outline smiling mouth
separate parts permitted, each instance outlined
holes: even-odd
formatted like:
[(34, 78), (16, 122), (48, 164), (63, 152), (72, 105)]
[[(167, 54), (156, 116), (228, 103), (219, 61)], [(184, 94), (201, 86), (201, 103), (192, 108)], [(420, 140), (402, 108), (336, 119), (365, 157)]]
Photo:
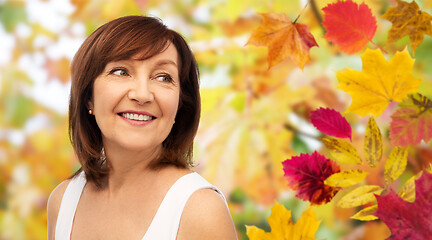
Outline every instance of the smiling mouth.
[(119, 113), (120, 116), (127, 119), (139, 121), (150, 121), (154, 119), (155, 119), (155, 117), (148, 115), (139, 114), (129, 113)]

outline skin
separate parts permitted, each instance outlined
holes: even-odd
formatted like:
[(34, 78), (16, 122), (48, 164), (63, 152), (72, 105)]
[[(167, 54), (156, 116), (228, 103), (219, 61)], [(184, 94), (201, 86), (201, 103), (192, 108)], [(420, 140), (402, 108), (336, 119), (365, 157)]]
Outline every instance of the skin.
[[(144, 236), (166, 193), (175, 181), (182, 176), (188, 174), (191, 170), (168, 166), (155, 171), (148, 168), (148, 164), (161, 150), (161, 144), (171, 130), (178, 108), (180, 85), (178, 73), (178, 52), (171, 43), (165, 51), (147, 60), (129, 60), (109, 63), (102, 74), (95, 79), (93, 94), (94, 98), (88, 104), (92, 110), (102, 134), (105, 153), (112, 169), (107, 180), (109, 185), (100, 191), (91, 183), (86, 184), (77, 207), (72, 230), (71, 239), (140, 239)], [(214, 190), (204, 189), (194, 193), (188, 201), (181, 217), (177, 239), (237, 239), (233, 222), (222, 198)], [(62, 197), (70, 180), (66, 180), (53, 191), (48, 201), (48, 239), (54, 239), (56, 221)], [(146, 124), (131, 122), (118, 115), (126, 111), (137, 111), (146, 112), (156, 118)]]

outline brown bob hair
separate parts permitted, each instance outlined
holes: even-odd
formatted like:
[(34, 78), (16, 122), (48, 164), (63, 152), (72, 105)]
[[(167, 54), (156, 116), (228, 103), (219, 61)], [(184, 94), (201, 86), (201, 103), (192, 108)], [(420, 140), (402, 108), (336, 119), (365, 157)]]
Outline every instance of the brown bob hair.
[(81, 46), (74, 57), (71, 66), (71, 87), (69, 107), (69, 136), (78, 159), (82, 166), (76, 174), (84, 170), (88, 182), (92, 182), (99, 187), (103, 187), (104, 179), (109, 173), (109, 164), (105, 165), (102, 138), (102, 134), (93, 115), (88, 114), (88, 103), (92, 98), (94, 81), (103, 71), (105, 67), (109, 62), (129, 59), (133, 57), (144, 60), (163, 52), (169, 44), (173, 44), (177, 49), (179, 61), (180, 92), (179, 107), (172, 130), (162, 144), (162, 153), (150, 163), (150, 167), (154, 169), (158, 168), (165, 164), (172, 164), (184, 168), (190, 167), (192, 163), (192, 153), (193, 141), (198, 127), (200, 116), (199, 72), (195, 58), (183, 37), (175, 31), (169, 29), (157, 18), (142, 16), (126, 16), (111, 21), (101, 26), (88, 37)]

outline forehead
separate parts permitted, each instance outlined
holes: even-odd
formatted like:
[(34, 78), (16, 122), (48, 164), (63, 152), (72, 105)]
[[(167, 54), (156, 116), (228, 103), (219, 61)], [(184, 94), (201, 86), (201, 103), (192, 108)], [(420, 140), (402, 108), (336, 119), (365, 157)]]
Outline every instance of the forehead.
[(172, 43), (168, 43), (161, 52), (149, 57), (144, 53), (144, 57), (142, 53), (138, 53), (131, 57), (131, 60), (144, 60), (151, 61), (168, 60), (173, 63), (177, 66), (179, 66), (179, 56), (178, 52), (176, 48)]

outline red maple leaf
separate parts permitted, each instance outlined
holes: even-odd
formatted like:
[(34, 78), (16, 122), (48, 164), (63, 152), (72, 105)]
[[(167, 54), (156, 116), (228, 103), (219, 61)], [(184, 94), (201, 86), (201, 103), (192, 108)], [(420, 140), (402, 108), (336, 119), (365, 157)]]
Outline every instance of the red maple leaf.
[(339, 190), (339, 188), (331, 187), (324, 184), (324, 180), (334, 173), (340, 172), (340, 168), (337, 163), (329, 159), (315, 151), (312, 155), (306, 154), (300, 154), (300, 156), (295, 156), (282, 162), (285, 177), (288, 181), (290, 188), (297, 191), (296, 196), (297, 197), (306, 201), (309, 201), (313, 204), (321, 204), (329, 202)]
[(413, 240), (430, 239), (432, 235), (432, 217), (431, 213), (432, 207), (432, 175), (424, 171), (422, 175), (415, 183), (415, 201), (412, 203), (406, 201), (399, 197), (393, 190), (386, 196), (376, 196), (378, 204), (378, 209), (375, 215), (378, 217), (388, 226), (392, 234), (388, 239), (398, 240), (407, 239)]
[(370, 8), (364, 3), (359, 5), (351, 0), (339, 1), (336, 3), (330, 4), (323, 8), (324, 14), (323, 19), (324, 17), (323, 25), (327, 32), (324, 37), (328, 40), (338, 45), (340, 50), (349, 54), (351, 54), (359, 51), (370, 41), (371, 41), (377, 29), (376, 20), (372, 14)]
[(328, 108), (320, 108), (311, 112), (310, 119), (313, 125), (320, 131), (324, 133), (335, 137), (342, 138), (347, 138), (351, 139), (351, 134), (352, 130), (351, 127), (345, 118), (338, 112), (332, 109)]

